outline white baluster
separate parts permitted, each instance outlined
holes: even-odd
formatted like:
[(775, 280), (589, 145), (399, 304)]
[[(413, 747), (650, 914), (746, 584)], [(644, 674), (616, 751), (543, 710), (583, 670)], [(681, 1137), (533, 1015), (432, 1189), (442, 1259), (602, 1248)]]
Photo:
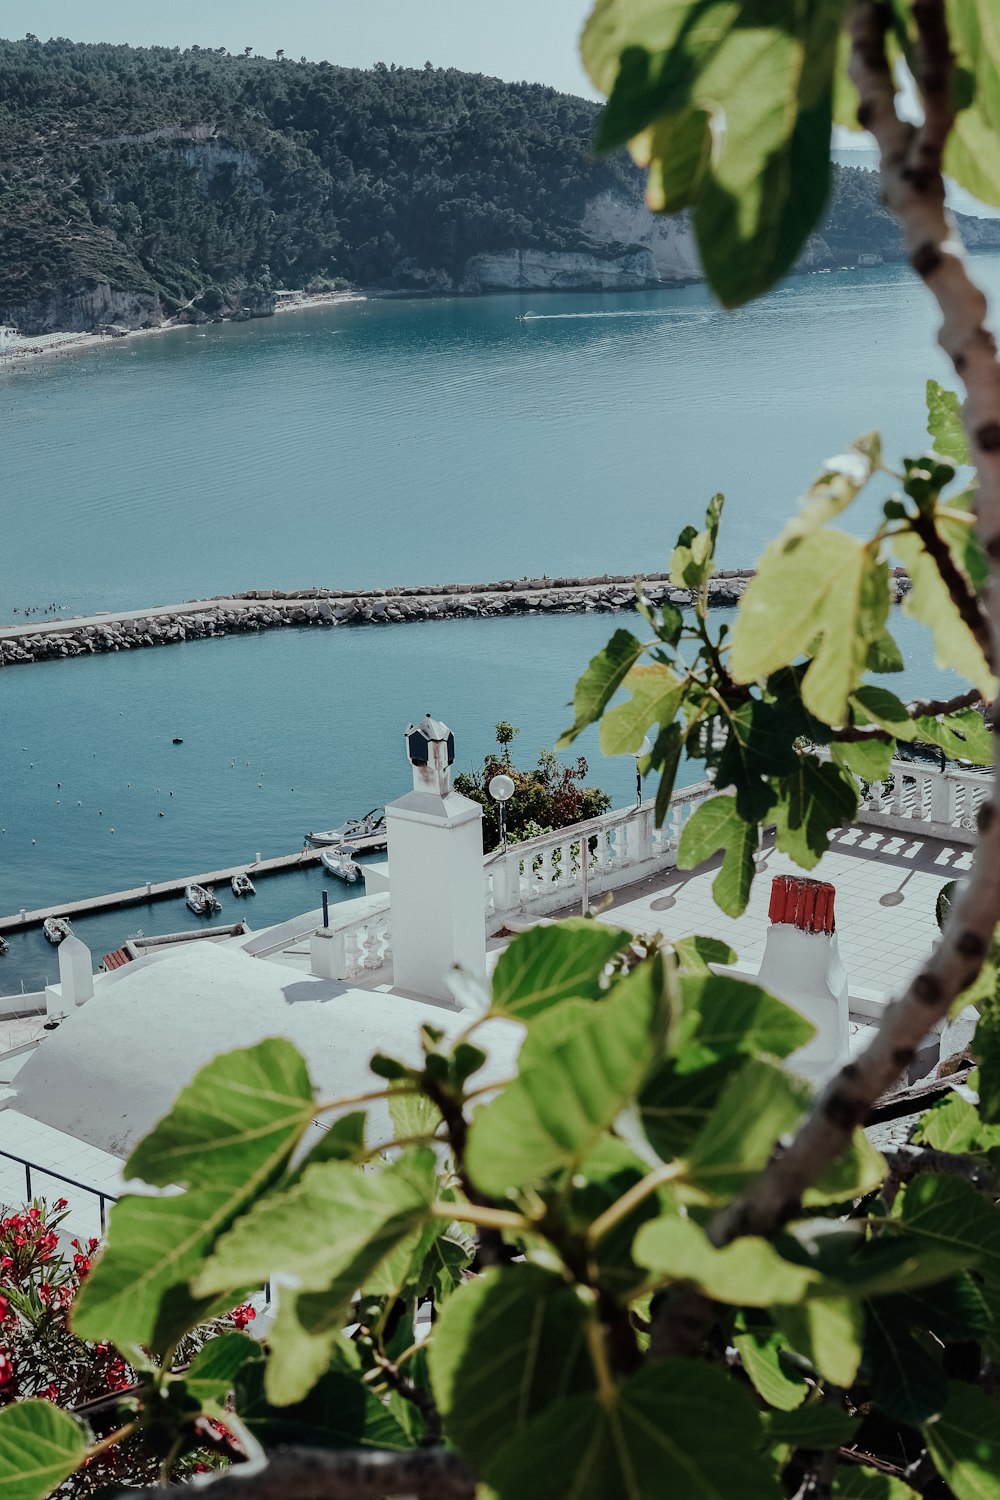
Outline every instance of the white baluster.
[(931, 779), (929, 808), (930, 822), (951, 826), (954, 816), (954, 782), (941, 773)]

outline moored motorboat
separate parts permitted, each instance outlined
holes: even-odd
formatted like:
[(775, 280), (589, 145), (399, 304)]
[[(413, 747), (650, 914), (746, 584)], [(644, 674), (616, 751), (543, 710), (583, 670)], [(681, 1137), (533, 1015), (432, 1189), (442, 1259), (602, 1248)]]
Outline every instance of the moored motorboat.
[(315, 847), (338, 846), (369, 838), (374, 838), (385, 833), (385, 814), (383, 808), (378, 807), (373, 809), (361, 819), (349, 819), (338, 828), (319, 832), (310, 832), (306, 834), (306, 840)]
[(255, 888), (250, 878), (246, 872), (241, 872), (231, 876), (231, 887), (234, 895), (238, 897), (247, 896), (255, 894)]
[(348, 883), (353, 884), (358, 880), (362, 873), (361, 867), (351, 858), (349, 849), (323, 849), (320, 854), (320, 859), (327, 871)]
[(68, 919), (50, 916), (43, 921), (43, 932), (48, 941), (54, 945), (58, 945), (68, 936), (72, 935), (72, 927)]
[(0, 956), (6, 955), (9, 951), (9, 945), (6, 939), (0, 934)]
[(195, 883), (191, 883), (186, 887), (185, 896), (186, 904), (195, 915), (203, 915), (210, 914), (221, 909), (221, 905), (210, 887), (204, 887)]

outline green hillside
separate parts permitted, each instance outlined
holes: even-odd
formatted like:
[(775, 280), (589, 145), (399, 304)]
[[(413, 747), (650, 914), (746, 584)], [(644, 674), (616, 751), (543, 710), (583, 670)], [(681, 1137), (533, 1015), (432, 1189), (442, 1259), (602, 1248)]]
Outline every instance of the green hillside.
[(588, 157), (595, 106), (551, 89), (440, 69), (363, 71), (318, 64), (236, 57), (209, 51), (86, 46), (59, 41), (0, 42), (0, 308), (25, 304), (98, 276), (121, 288), (158, 290), (179, 301), (209, 286), (305, 286), (318, 277), (375, 283), (393, 279), (405, 259), (455, 272), (477, 250), (519, 246), (578, 248), (587, 243), (578, 226), (584, 200), (603, 186), (636, 190), (638, 176), (624, 158), (594, 164)]
[[(408, 288), (425, 285), (432, 270), (440, 287), (456, 284), (470, 255), (513, 248), (612, 255), (624, 247), (596, 242), (582, 227), (585, 205), (607, 190), (637, 204), (642, 179), (625, 155), (594, 162), (589, 151), (597, 106), (538, 85), (508, 83), (451, 69), (347, 69), (324, 63), (238, 56), (202, 49), (135, 48), (30, 39), (0, 42), (0, 317), (32, 326), (60, 326), (61, 303), (100, 283), (138, 297), (131, 320), (174, 312), (195, 297), (208, 312), (235, 303), (245, 288), (317, 287), (341, 283)], [(889, 255), (899, 243), (869, 173), (839, 171), (833, 242), (847, 256), (861, 244)], [(92, 314), (77, 306), (78, 324)]]

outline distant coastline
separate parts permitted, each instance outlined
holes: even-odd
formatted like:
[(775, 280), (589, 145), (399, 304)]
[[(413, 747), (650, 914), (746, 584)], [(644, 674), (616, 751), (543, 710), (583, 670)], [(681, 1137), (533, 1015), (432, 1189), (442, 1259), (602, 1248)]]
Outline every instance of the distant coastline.
[[(127, 339), (130, 343), (138, 339), (202, 325), (176, 319), (169, 319), (155, 327), (109, 331), (91, 330), (57, 331), (36, 335), (21, 335), (6, 328), (0, 336), (0, 374), (24, 368), (37, 362), (101, 346), (116, 345)], [(309, 293), (302, 291), (279, 294), (270, 316), (299, 310), (368, 300), (367, 294), (357, 290)], [(204, 323), (241, 321), (230, 317), (207, 318)]]
[[(108, 325), (93, 329), (58, 330), (26, 336), (0, 324), (0, 377), (67, 354), (109, 346), (182, 329), (231, 322), (257, 321), (289, 312), (377, 300), (386, 301), (468, 300), (486, 296), (540, 296), (583, 293), (594, 295), (666, 291), (705, 283), (702, 276), (687, 275), (633, 286), (603, 285), (501, 286), (472, 290), (421, 288), (355, 288), (333, 291), (310, 292), (302, 290), (275, 292), (273, 307), (250, 314), (228, 313), (196, 319), (172, 316), (155, 326), (131, 327)], [(866, 266), (846, 264), (838, 266), (800, 267), (791, 276), (810, 276), (870, 268)], [(984, 246), (981, 253), (988, 253), (1000, 247)]]

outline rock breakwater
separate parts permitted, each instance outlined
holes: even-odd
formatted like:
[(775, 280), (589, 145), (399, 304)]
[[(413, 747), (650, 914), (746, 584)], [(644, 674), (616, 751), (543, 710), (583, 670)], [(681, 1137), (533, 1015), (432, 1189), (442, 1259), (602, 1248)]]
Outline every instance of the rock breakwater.
[[(605, 576), (506, 580), (492, 583), (408, 586), (380, 590), (258, 590), (167, 606), (0, 629), (0, 667), (155, 646), (279, 628), (378, 625), (461, 618), (558, 613), (622, 612), (636, 609), (635, 578), (626, 574)], [(709, 602), (714, 608), (737, 605), (754, 573), (750, 569), (720, 571), (709, 585)], [(668, 601), (682, 608), (693, 603), (692, 591), (674, 586), (664, 573), (644, 578), (644, 596), (656, 606)], [(904, 575), (896, 574), (896, 597), (900, 597), (908, 585)]]

